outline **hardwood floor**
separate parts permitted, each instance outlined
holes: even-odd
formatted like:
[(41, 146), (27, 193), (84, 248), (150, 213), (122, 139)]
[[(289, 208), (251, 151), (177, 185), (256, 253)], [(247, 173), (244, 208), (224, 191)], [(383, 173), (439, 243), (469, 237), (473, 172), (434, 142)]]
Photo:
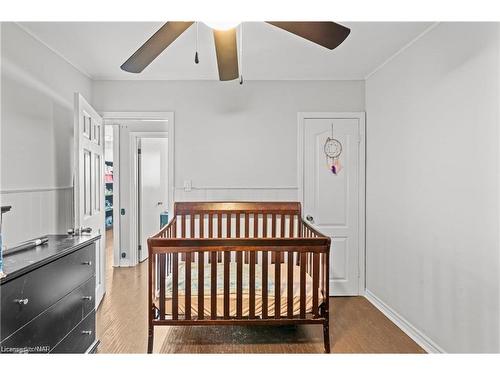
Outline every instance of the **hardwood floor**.
[[(261, 326), (245, 327), (156, 327), (154, 353), (323, 353), (322, 326), (275, 327)], [(97, 336), (101, 341), (98, 353), (146, 353), (147, 341), (147, 261), (133, 268), (112, 268), (112, 236), (107, 232), (107, 257), (106, 294), (97, 311)], [(420, 347), (363, 297), (336, 297), (331, 299), (330, 325), (331, 347), (333, 353), (424, 353)]]

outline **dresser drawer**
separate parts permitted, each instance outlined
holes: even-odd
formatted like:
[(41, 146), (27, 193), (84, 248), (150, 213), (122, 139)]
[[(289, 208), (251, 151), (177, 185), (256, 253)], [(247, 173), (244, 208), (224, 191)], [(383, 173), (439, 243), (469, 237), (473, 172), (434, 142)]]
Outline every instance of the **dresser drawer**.
[(2, 341), (59, 300), (72, 291), (95, 274), (95, 244), (93, 243), (87, 246), (6, 283), (1, 285), (1, 320), (0, 341)]
[(92, 312), (59, 343), (50, 353), (85, 353), (94, 342), (95, 340), (95, 312)]
[[(95, 279), (93, 277), (69, 294), (64, 297), (55, 304), (6, 339), (2, 341), (1, 346), (9, 352), (17, 351), (40, 352), (51, 350), (91, 312), (94, 310), (95, 303), (94, 299), (95, 293)], [(28, 348), (41, 348), (39, 349), (26, 349)]]

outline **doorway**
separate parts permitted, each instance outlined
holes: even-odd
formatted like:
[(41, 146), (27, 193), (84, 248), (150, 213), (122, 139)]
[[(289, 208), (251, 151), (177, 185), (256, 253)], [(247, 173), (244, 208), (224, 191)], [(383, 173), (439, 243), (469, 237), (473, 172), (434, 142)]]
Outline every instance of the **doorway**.
[[(103, 112), (103, 116), (106, 125), (112, 125), (113, 131), (113, 179), (113, 267), (126, 267), (135, 266), (141, 261), (147, 258), (147, 237), (151, 235), (168, 216), (172, 217), (170, 210), (173, 206), (174, 196), (174, 117), (172, 112)], [(166, 193), (154, 195), (141, 188), (141, 177), (146, 178), (145, 184), (152, 184), (155, 175), (164, 184), (162, 188)], [(148, 150), (153, 149), (157, 150), (163, 141), (166, 145), (163, 154)], [(144, 167), (159, 160), (160, 165), (153, 174), (154, 167)], [(140, 160), (145, 156), (146, 160)]]
[(105, 214), (104, 221), (105, 219), (106, 243), (106, 260), (112, 260), (113, 256), (113, 248), (115, 241), (114, 223), (116, 214), (114, 205), (115, 199), (117, 203), (119, 200), (116, 193), (115, 188), (114, 157), (114, 127), (111, 125), (105, 125), (104, 134), (105, 147), (104, 154), (104, 200)]
[(158, 232), (163, 225), (167, 224), (169, 215), (168, 206), (168, 138), (166, 133), (155, 137), (148, 136), (137, 138), (137, 150), (138, 160), (137, 167), (138, 171), (137, 176), (137, 187), (138, 221), (137, 225), (139, 246), (138, 259), (141, 262), (148, 258), (148, 254), (147, 239)]
[(365, 113), (299, 113), (298, 149), (299, 153), (298, 164), (299, 176), (299, 196), (302, 203), (304, 219), (321, 232), (331, 237), (330, 262), (330, 293), (334, 296), (364, 295), (365, 279), (365, 248), (364, 244), (365, 228)]

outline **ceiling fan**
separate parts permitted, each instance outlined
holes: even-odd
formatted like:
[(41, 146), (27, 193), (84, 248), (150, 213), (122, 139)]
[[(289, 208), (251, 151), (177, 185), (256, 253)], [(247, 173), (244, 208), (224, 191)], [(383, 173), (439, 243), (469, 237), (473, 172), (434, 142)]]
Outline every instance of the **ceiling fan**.
[[(154, 34), (126, 61), (121, 66), (122, 70), (133, 73), (140, 73), (162, 52), (195, 22), (167, 22)], [(271, 25), (296, 35), (331, 50), (335, 49), (346, 39), (350, 32), (349, 28), (333, 22), (301, 22), (265, 22)], [(207, 23), (213, 30), (219, 76), (220, 81), (232, 80), (239, 77), (236, 29), (237, 23)]]

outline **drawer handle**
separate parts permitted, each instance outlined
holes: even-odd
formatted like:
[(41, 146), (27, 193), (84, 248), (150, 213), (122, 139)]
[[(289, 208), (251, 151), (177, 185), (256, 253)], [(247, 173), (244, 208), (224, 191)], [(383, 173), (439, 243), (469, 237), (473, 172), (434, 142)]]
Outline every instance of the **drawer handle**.
[(90, 330), (83, 330), (81, 333), (84, 335), (91, 335), (92, 333), (92, 331)]
[(28, 297), (23, 299), (17, 299), (13, 301), (19, 305), (27, 305), (29, 301)]
[(92, 264), (92, 262), (90, 261), (89, 261), (82, 262), (82, 265), (86, 265), (91, 266)]
[(83, 300), (91, 301), (92, 300), (92, 296), (83, 296), (82, 299)]

